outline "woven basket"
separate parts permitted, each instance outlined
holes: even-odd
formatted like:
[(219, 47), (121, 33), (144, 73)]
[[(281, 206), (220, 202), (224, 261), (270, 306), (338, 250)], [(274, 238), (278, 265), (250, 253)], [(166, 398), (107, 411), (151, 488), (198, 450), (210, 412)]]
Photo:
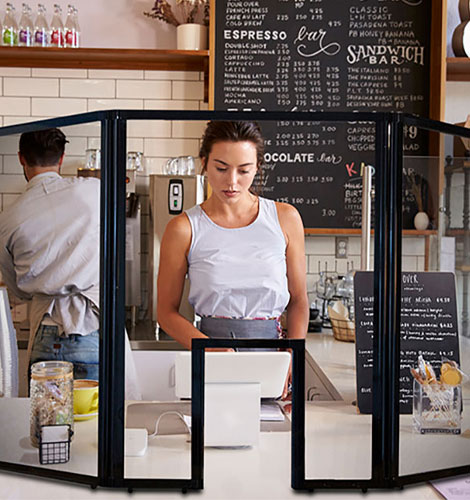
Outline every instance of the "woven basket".
[(340, 341), (351, 342), (355, 342), (355, 329), (350, 327), (351, 323), (350, 321), (334, 319), (330, 318), (331, 324), (332, 324), (333, 334), (335, 339)]

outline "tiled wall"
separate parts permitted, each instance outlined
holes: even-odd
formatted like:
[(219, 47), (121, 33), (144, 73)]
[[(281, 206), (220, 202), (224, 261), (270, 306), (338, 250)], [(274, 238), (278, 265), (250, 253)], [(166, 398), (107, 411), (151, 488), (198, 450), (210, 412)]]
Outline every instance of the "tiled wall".
[[(0, 68), (0, 125), (5, 126), (39, 119), (105, 109), (180, 109), (193, 110), (208, 109), (203, 100), (203, 75), (198, 72), (182, 72), (122, 70)], [(162, 173), (162, 167), (169, 157), (184, 154), (197, 156), (204, 122), (170, 122), (141, 121), (128, 123), (128, 150), (142, 151), (146, 159), (145, 171), (138, 176), (137, 190), (142, 200), (142, 261), (144, 302), (146, 298), (148, 252), (148, 175), (152, 173)], [(308, 289), (312, 291), (318, 276), (319, 264), (321, 270), (347, 272), (347, 263), (353, 262), (354, 268), (358, 270), (360, 262), (360, 237), (349, 237), (348, 259), (335, 259), (335, 236), (307, 236), (306, 240)], [(0, 139), (0, 211), (9, 205), (24, 188), (25, 182), (16, 157), (18, 137)], [(99, 147), (99, 124), (72, 126), (64, 129), (70, 141), (67, 147), (63, 171), (64, 175), (76, 175), (77, 167), (84, 165), (86, 148)], [(424, 239), (411, 237), (404, 240), (403, 265), (404, 270), (424, 270)]]

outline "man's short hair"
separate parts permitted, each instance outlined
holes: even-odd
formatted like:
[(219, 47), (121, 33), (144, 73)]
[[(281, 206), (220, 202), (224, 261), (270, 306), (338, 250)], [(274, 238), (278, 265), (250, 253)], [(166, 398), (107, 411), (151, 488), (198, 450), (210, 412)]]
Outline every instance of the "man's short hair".
[(31, 167), (40, 166), (50, 166), (57, 165), (64, 152), (65, 146), (67, 142), (66, 137), (60, 129), (56, 128), (53, 128), (44, 130), (31, 132), (26, 132), (21, 135), (19, 143), (19, 152), (24, 158), (27, 165)]

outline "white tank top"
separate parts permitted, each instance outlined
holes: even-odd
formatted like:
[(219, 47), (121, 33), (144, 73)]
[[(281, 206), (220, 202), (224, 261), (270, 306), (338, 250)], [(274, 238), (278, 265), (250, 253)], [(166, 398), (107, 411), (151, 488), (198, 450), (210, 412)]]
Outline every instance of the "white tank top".
[(189, 301), (199, 316), (220, 316), (234, 318), (267, 318), (278, 317), (287, 306), (290, 296), (288, 290), (286, 270), (286, 241), (279, 222), (275, 201), (260, 197), (258, 215), (254, 222), (242, 228), (225, 228), (214, 223), (198, 204), (186, 212), (191, 225), (192, 237), (188, 258), (188, 273), (190, 281)]

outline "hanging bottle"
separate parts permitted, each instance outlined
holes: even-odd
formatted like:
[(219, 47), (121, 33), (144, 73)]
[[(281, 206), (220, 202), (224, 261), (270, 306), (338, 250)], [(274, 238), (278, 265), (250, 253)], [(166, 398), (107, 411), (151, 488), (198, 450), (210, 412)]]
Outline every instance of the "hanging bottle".
[(62, 9), (58, 4), (54, 4), (54, 14), (51, 22), (50, 39), (50, 45), (54, 47), (64, 47), (65, 40), (64, 33), (64, 26), (62, 20)]
[(46, 7), (42, 4), (38, 4), (38, 12), (35, 23), (34, 30), (34, 46), (45, 47), (49, 46), (49, 29), (48, 24), (46, 18)]
[(34, 30), (32, 18), (31, 13), (32, 11), (28, 4), (24, 3), (22, 5), (22, 15), (19, 22), (18, 37), (18, 45), (21, 46), (28, 46), (28, 47), (33, 45), (33, 36)]
[(78, 18), (76, 9), (73, 5), (69, 4), (68, 9), (67, 16), (64, 29), (65, 33), (65, 47), (75, 48), (79, 47), (79, 37)]
[(3, 45), (8, 46), (14, 46), (18, 45), (18, 27), (15, 18), (15, 8), (9, 1), (6, 5), (6, 11), (3, 23), (2, 34), (2, 39)]

